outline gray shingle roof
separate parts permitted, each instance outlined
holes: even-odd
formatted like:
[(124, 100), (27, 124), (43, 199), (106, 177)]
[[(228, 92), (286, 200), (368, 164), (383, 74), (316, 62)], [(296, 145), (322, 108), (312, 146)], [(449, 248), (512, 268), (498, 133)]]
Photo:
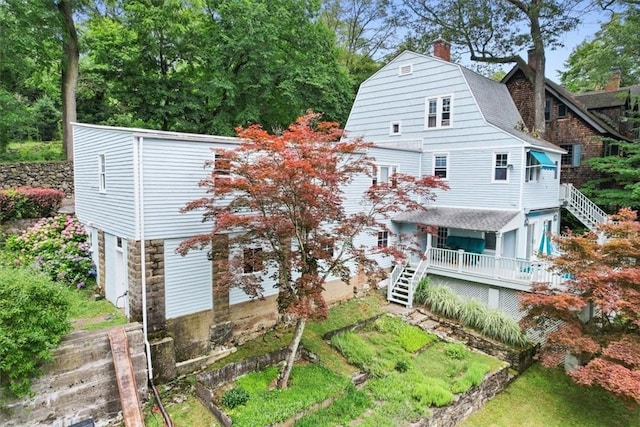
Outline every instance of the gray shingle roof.
[(487, 122), (534, 146), (547, 148), (557, 150), (562, 150), (557, 146), (547, 141), (532, 136), (524, 132), (517, 130), (516, 126), (523, 121), (507, 88), (504, 84), (489, 79), (463, 67), (460, 67), (481, 111)]
[(433, 207), (425, 211), (403, 212), (394, 217), (393, 221), (397, 222), (416, 223), (421, 224), (480, 231), (490, 231), (495, 232), (499, 231), (518, 215), (518, 211), (475, 209), (443, 207)]
[(595, 109), (624, 106), (627, 100), (631, 96), (638, 96), (640, 93), (640, 85), (634, 85), (636, 86), (625, 87), (612, 91), (596, 91), (574, 94), (574, 97), (588, 109)]

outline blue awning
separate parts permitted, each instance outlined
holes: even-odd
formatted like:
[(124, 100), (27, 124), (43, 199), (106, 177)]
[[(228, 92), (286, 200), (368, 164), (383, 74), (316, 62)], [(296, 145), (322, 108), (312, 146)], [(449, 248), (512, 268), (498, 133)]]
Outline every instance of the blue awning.
[(530, 153), (538, 162), (541, 166), (542, 169), (553, 170), (557, 169), (557, 165), (543, 152), (537, 151), (530, 151)]

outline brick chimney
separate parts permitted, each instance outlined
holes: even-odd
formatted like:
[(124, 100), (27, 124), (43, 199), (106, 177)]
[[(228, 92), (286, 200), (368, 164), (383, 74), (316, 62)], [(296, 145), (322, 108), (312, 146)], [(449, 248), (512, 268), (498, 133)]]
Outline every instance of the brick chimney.
[(444, 60), (450, 62), (451, 58), (450, 47), (451, 49), (451, 44), (443, 39), (439, 39), (433, 42), (433, 56)]
[(606, 91), (608, 92), (617, 90), (620, 88), (621, 80), (621, 69), (618, 67), (612, 67), (611, 70), (609, 79), (606, 87)]

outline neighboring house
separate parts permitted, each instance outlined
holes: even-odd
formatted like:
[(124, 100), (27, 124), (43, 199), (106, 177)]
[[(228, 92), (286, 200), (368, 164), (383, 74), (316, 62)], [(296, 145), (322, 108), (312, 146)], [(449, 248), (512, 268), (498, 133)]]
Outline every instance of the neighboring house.
[[(277, 290), (272, 283), (265, 283), (265, 301), (253, 301), (238, 288), (222, 293), (213, 293), (216, 276), (206, 250), (192, 251), (184, 257), (176, 253), (176, 248), (185, 239), (211, 230), (213, 224), (202, 221), (202, 212), (179, 213), (186, 203), (206, 195), (205, 190), (197, 183), (212, 171), (203, 167), (207, 160), (214, 160), (214, 148), (229, 149), (240, 142), (235, 138), (73, 124), (76, 215), (89, 232), (98, 273), (98, 283), (107, 299), (122, 309), (130, 319), (144, 322), (149, 337), (164, 339), (151, 344), (167, 371), (167, 359), (180, 363), (207, 353), (211, 347), (232, 341), (240, 342), (271, 327), (277, 320)], [(351, 287), (335, 279), (327, 283), (324, 296), (329, 303), (351, 298), (361, 288), (362, 282), (355, 280)], [(213, 262), (220, 257), (228, 257), (229, 249), (224, 235), (213, 241)], [(360, 188), (367, 188), (363, 178)]]
[[(597, 177), (586, 161), (590, 159), (618, 153), (618, 146), (610, 140), (629, 141), (638, 136), (638, 122), (629, 118), (638, 117), (638, 102), (637, 98), (640, 93), (640, 85), (621, 89), (619, 71), (613, 73), (606, 90), (579, 94), (573, 94), (549, 79), (545, 79), (546, 100), (545, 105), (545, 116), (546, 120), (544, 138), (567, 151), (561, 158), (562, 182), (572, 184), (579, 188), (587, 181)], [(503, 79), (528, 129), (534, 129), (534, 98), (533, 86), (519, 66), (515, 66)], [(528, 65), (535, 69), (535, 64), (530, 56)]]
[[(551, 251), (547, 236), (559, 232), (559, 212), (562, 201), (572, 205), (580, 195), (572, 189), (565, 198), (565, 188), (560, 185), (560, 164), (567, 153), (562, 148), (521, 131), (522, 119), (505, 85), (488, 79), (449, 61), (449, 44), (438, 40), (433, 47), (436, 57), (405, 51), (364, 82), (360, 87), (345, 128), (349, 138), (362, 137), (380, 147), (394, 148), (413, 147), (416, 151), (407, 154), (419, 159), (420, 173), (438, 175), (450, 185), (449, 191), (439, 191), (436, 201), (428, 204), (428, 211), (422, 214), (404, 213), (393, 219), (394, 231), (406, 236), (414, 234), (425, 254), (424, 260), (412, 260), (403, 270), (395, 269), (390, 281), (389, 300), (410, 304), (413, 287), (426, 273), (436, 281), (446, 283), (459, 293), (479, 300), (519, 317), (517, 291), (527, 291), (532, 281), (551, 281), (560, 283), (564, 278), (551, 274), (541, 262), (532, 262), (540, 251)], [(386, 174), (399, 170), (392, 159), (380, 153), (376, 158)], [(425, 226), (437, 227), (437, 235), (425, 233)], [(406, 246), (406, 240), (395, 242)]]

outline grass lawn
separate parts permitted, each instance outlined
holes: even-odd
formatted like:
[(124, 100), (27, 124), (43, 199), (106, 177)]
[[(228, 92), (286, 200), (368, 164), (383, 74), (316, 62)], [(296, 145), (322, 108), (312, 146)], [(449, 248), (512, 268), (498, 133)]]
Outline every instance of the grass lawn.
[(534, 365), (517, 379), (503, 392), (487, 403), (485, 407), (464, 422), (461, 427), (635, 427), (640, 426), (640, 409), (630, 410), (619, 400), (601, 389), (582, 387), (573, 383), (562, 370), (546, 369), (538, 365)]

